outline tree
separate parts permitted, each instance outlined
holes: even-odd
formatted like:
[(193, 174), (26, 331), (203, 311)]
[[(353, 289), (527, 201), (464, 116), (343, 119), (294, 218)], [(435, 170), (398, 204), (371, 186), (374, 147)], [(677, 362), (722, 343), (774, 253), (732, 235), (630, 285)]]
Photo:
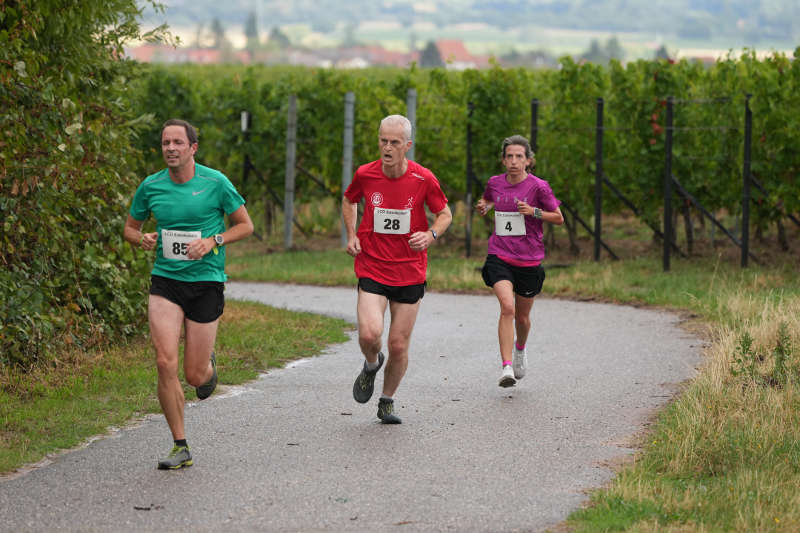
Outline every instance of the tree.
[(353, 22), (349, 22), (345, 25), (344, 32), (344, 38), (342, 44), (342, 46), (347, 48), (357, 46), (360, 44), (355, 36), (356, 26)]
[(131, 333), (144, 323), (146, 312), (144, 295), (149, 269), (148, 260), (122, 240), (121, 234), (130, 198), (141, 176), (141, 153), (134, 148), (136, 136), (149, 117), (136, 117), (126, 103), (131, 78), (137, 77), (138, 65), (124, 58), (123, 44), (130, 40), (164, 37), (164, 27), (143, 35), (138, 24), (142, 13), (138, 0), (86, 0), (79, 2), (5, 0), (0, 18), (0, 98), (4, 110), (0, 117), (0, 216), (0, 345), (0, 367), (12, 364), (26, 365), (47, 362), (54, 349), (70, 345), (84, 347), (103, 342), (113, 333)]
[(420, 56), (420, 67), (443, 67), (445, 64), (436, 45), (433, 41), (428, 41)]
[(212, 47), (216, 49), (222, 48), (226, 43), (225, 31), (220, 20), (216, 17), (212, 19), (210, 30), (213, 36), (213, 43)]
[(273, 27), (270, 31), (268, 38), (268, 44), (271, 48), (284, 49), (288, 48), (291, 44), (289, 38), (277, 27)]
[(252, 52), (258, 48), (260, 44), (259, 34), (256, 15), (255, 11), (251, 11), (248, 16), (245, 22), (244, 31), (246, 39), (246, 48)]
[(623, 60), (625, 56), (625, 52), (621, 46), (617, 37), (613, 36), (607, 41), (605, 49), (606, 56), (610, 59), (614, 59)]
[(655, 54), (655, 59), (664, 59), (669, 60), (670, 58), (668, 51), (665, 45), (662, 44), (656, 51)]
[(601, 47), (599, 41), (596, 39), (592, 39), (590, 43), (590, 48), (579, 57), (588, 62), (599, 64), (603, 64), (607, 63), (609, 58), (606, 53)]

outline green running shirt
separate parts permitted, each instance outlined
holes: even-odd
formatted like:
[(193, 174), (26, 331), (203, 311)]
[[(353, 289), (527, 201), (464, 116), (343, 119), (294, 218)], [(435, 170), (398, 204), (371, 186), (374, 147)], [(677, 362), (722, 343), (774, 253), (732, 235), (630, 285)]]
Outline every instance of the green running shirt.
[(206, 238), (225, 231), (224, 215), (233, 213), (245, 202), (228, 178), (219, 171), (195, 163), (195, 175), (187, 183), (177, 184), (170, 178), (168, 169), (164, 169), (144, 179), (137, 189), (130, 210), (131, 217), (138, 221), (145, 221), (152, 215), (157, 223), (158, 238), (155, 261), (152, 274), (186, 282), (207, 281), (225, 282), (227, 278), (224, 271), (225, 259), (225, 246), (219, 247), (216, 254), (214, 249), (199, 260), (187, 260), (185, 252), (186, 244), (197, 238)]

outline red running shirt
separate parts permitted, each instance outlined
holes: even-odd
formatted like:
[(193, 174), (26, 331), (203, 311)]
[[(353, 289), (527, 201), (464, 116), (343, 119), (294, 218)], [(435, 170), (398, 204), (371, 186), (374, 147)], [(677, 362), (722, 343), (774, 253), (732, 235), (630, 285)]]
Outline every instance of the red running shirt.
[[(413, 251), (407, 243), (412, 233), (429, 230), (427, 218), (424, 208), (425, 204), (432, 213), (438, 213), (447, 207), (447, 200), (437, 179), (431, 171), (412, 161), (408, 161), (407, 172), (398, 178), (389, 178), (383, 173), (381, 159), (358, 167), (350, 185), (343, 195), (352, 203), (358, 203), (363, 197), (365, 201), (364, 214), (357, 231), (362, 251), (355, 257), (354, 268), (357, 278), (366, 277), (389, 286), (405, 286), (423, 283), (426, 279), (427, 251)], [(410, 209), (410, 228), (408, 234), (388, 234), (374, 231), (375, 208), (398, 210)]]

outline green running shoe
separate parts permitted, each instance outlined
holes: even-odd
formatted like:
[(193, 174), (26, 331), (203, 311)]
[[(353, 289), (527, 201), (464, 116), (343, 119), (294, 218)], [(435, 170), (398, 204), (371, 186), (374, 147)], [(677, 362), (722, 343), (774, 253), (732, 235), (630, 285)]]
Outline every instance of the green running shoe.
[(394, 405), (393, 400), (389, 400), (382, 398), (379, 400), (377, 416), (385, 424), (401, 424), (402, 420), (398, 416), (394, 414)]
[(181, 446), (175, 445), (167, 458), (161, 460), (158, 464), (158, 469), (166, 470), (167, 469), (178, 469), (184, 467), (192, 466), (193, 462), (188, 446)]
[(354, 383), (353, 388), (353, 396), (356, 401), (360, 403), (367, 403), (373, 394), (375, 376), (382, 366), (384, 362), (384, 356), (382, 352), (378, 352), (378, 367), (371, 371), (367, 371), (367, 362), (365, 361), (361, 371)]
[(208, 382), (196, 388), (196, 395), (199, 400), (203, 400), (209, 397), (214, 391), (216, 387), (218, 379), (217, 375), (216, 366), (216, 361), (215, 354), (213, 351), (210, 358), (213, 370), (212, 376)]

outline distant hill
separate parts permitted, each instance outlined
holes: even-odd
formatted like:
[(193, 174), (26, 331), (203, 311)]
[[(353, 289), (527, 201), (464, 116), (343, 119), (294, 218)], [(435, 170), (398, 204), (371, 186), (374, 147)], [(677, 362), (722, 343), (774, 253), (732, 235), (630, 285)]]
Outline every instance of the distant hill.
[(481, 23), (505, 32), (526, 26), (612, 33), (648, 33), (661, 40), (679, 39), (697, 42), (710, 41), (738, 46), (773, 45), (777, 43), (789, 47), (800, 44), (800, 0), (609, 0), (601, 2), (594, 0), (493, 0), (483, 1), (461, 0), (428, 0), (416, 2), (388, 0), (282, 0), (278, 1), (238, 0), (162, 0), (167, 6), (166, 14), (158, 17), (148, 16), (149, 21), (164, 20), (173, 27), (190, 28), (208, 26), (215, 17), (227, 28), (242, 28), (248, 16), (254, 12), (259, 30), (264, 33), (276, 26), (307, 24), (314, 33), (329, 34), (341, 39), (347, 31), (358, 37), (364, 23), (395, 22), (409, 33), (419, 27), (441, 29), (450, 26)]

